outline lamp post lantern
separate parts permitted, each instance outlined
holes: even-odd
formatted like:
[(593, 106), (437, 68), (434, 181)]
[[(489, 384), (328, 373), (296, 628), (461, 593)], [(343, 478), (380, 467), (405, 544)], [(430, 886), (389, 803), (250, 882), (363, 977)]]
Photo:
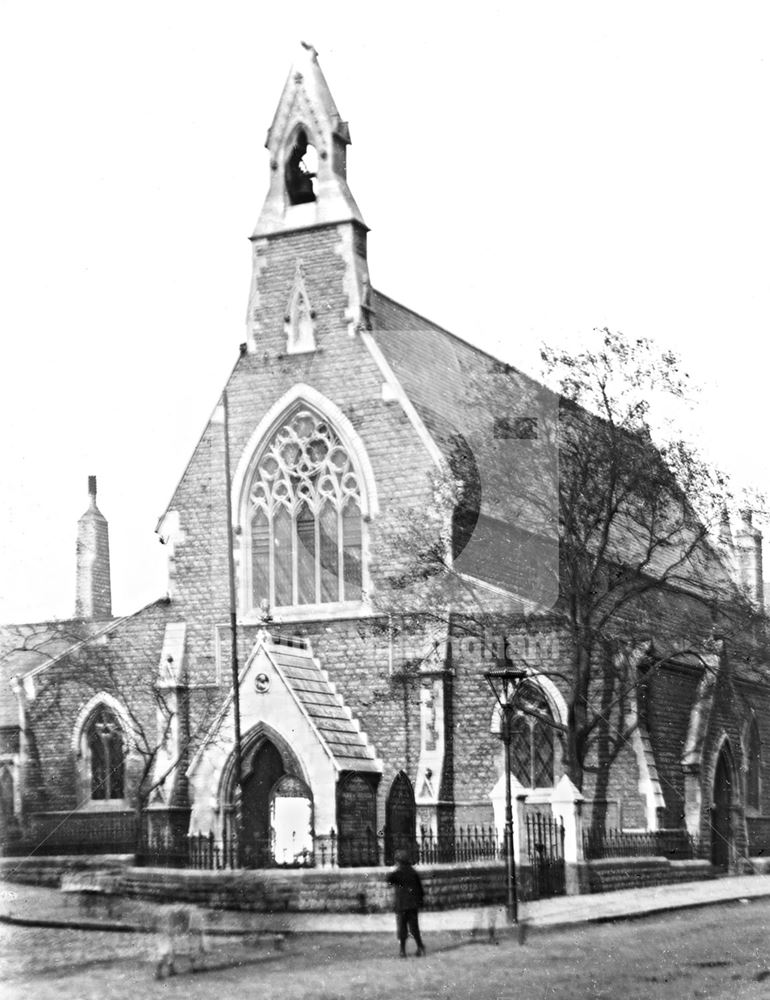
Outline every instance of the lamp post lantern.
[(504, 851), (505, 855), (507, 892), (506, 912), (509, 923), (518, 923), (515, 861), (513, 835), (513, 820), (511, 786), (511, 771), (510, 750), (512, 738), (512, 725), (516, 696), (521, 683), (527, 675), (525, 671), (517, 671), (510, 668), (484, 672), (484, 676), (490, 687), (501, 710), (501, 736), (505, 749), (505, 806)]

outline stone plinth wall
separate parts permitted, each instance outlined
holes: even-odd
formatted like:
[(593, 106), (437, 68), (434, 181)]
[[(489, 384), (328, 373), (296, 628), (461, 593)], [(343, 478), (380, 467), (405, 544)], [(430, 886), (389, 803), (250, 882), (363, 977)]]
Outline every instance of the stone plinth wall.
[(715, 877), (715, 871), (707, 861), (670, 861), (664, 858), (629, 858), (594, 861), (578, 866), (578, 883), (580, 893), (592, 893), (645, 887), (706, 879)]
[(83, 872), (96, 871), (119, 875), (126, 871), (133, 862), (133, 855), (104, 855), (76, 856), (19, 857), (0, 858), (0, 879), (12, 882), (54, 888), (59, 888), (64, 875)]
[[(215, 908), (265, 912), (383, 912), (392, 909), (392, 891), (385, 881), (388, 868), (371, 868), (308, 870), (273, 870), (234, 872), (223, 872), (136, 868), (128, 869), (120, 881), (124, 895), (160, 902), (179, 901)], [(478, 863), (463, 865), (444, 865), (418, 869), (424, 885), (426, 909), (442, 909), (502, 903), (505, 897), (504, 870), (501, 864)]]
[[(136, 868), (126, 856), (72, 857), (0, 859), (0, 878), (10, 881), (58, 888), (64, 874), (91, 871), (109, 872), (118, 877), (118, 892), (124, 896), (161, 903), (183, 902), (210, 908), (259, 912), (383, 912), (392, 909), (392, 891), (384, 880), (388, 869), (382, 868), (228, 871), (205, 871), (159, 868)], [(716, 871), (705, 861), (672, 862), (660, 857), (598, 861), (577, 865), (567, 881), (582, 893), (613, 891), (713, 878)], [(426, 893), (425, 907), (432, 910), (505, 904), (505, 872), (500, 862), (418, 867)], [(527, 899), (528, 871), (520, 870), (520, 898)]]

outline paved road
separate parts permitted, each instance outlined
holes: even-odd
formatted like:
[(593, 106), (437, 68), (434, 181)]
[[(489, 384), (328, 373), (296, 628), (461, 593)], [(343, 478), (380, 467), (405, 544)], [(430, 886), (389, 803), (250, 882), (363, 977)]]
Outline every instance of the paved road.
[(394, 937), (381, 935), (299, 935), (288, 940), (282, 952), (266, 941), (249, 944), (233, 939), (218, 940), (205, 956), (201, 972), (186, 971), (158, 982), (153, 977), (158, 941), (151, 935), (0, 926), (0, 965), (4, 1000), (112, 1000), (170, 998), (227, 1000), (246, 993), (282, 1000), (391, 1000), (434, 998), (486, 1000), (584, 1000), (685, 1000), (766, 1000), (770, 995), (770, 900), (723, 905), (615, 924), (582, 926), (567, 930), (532, 933), (523, 946), (509, 938), (496, 945), (445, 932), (429, 937), (427, 958), (398, 961)]

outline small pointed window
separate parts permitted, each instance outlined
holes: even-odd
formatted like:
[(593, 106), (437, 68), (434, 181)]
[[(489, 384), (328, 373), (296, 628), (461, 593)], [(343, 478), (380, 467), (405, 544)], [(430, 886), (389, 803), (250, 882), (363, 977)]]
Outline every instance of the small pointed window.
[(315, 333), (315, 314), (311, 307), (305, 282), (301, 261), (297, 261), (294, 279), (290, 293), (285, 318), (286, 349), (289, 354), (309, 352), (316, 350)]
[(306, 131), (301, 127), (297, 133), (292, 147), (285, 163), (285, 181), (288, 200), (291, 205), (297, 205), (316, 201), (314, 182), (316, 175), (317, 160), (314, 147), (309, 143)]

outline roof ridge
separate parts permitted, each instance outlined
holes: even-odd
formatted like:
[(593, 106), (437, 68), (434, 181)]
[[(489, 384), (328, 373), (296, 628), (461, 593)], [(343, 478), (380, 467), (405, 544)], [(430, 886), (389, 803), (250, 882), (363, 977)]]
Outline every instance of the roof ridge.
[[(495, 355), (433, 321), (410, 307), (403, 304), (377, 289), (372, 288), (372, 295), (386, 300), (398, 308), (414, 316), (437, 332), (444, 334), (481, 355), (505, 367), (507, 371), (522, 375), (546, 389), (549, 389), (542, 380), (528, 374), (521, 369)], [(371, 333), (387, 332), (386, 328), (378, 331), (374, 329)], [(372, 310), (376, 316), (376, 308)]]

